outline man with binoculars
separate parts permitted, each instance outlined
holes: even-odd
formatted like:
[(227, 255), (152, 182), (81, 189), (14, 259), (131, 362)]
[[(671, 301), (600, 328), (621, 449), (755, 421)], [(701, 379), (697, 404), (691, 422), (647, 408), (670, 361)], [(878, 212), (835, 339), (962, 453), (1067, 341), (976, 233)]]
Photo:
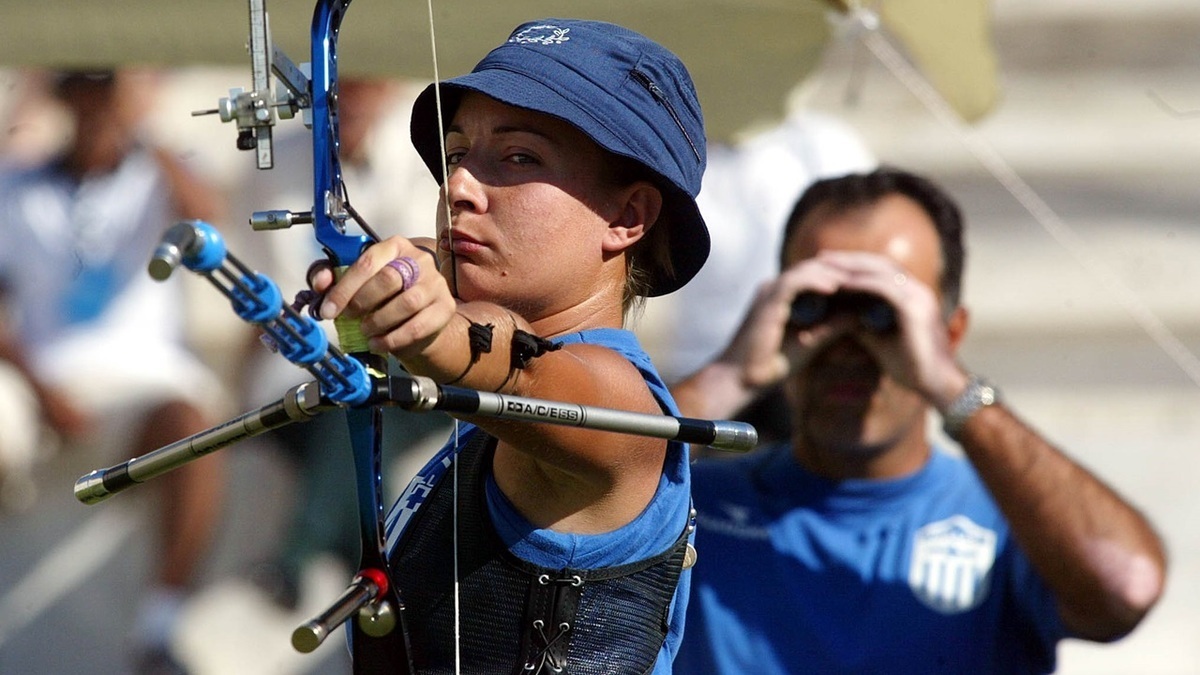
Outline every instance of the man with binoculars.
[[(1162, 543), (1146, 519), (1107, 486), (1014, 416), (990, 384), (966, 370), (955, 356), (969, 324), (967, 310), (959, 304), (964, 256), (960, 209), (935, 184), (911, 173), (887, 168), (817, 182), (802, 195), (785, 227), (779, 276), (760, 290), (740, 329), (721, 355), (672, 389), (685, 416), (727, 418), (782, 383), (790, 412), (791, 439), (738, 458), (701, 460), (693, 468), (698, 557), (678, 673), (909, 672), (1051, 672), (1055, 666), (1055, 645), (1065, 637), (1111, 642), (1132, 630), (1157, 601), (1163, 589), (1166, 563)], [(926, 425), (931, 407), (940, 413), (947, 433), (963, 450), (953, 455), (932, 445)]]

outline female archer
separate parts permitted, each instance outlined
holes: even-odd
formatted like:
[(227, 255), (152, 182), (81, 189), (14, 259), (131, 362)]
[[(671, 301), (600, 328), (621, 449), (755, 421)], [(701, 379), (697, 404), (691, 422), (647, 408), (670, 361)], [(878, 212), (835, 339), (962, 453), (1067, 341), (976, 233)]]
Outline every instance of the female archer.
[[(619, 26), (591, 21), (547, 19), (521, 25), (468, 74), (428, 88), (413, 106), (412, 135), (416, 149), (442, 187), (436, 242), (394, 237), (369, 247), (335, 284), (329, 272), (318, 272), (313, 285), (325, 294), (321, 316), (357, 319), (373, 351), (392, 354), (412, 373), (461, 387), (655, 414), (678, 414), (671, 395), (624, 321), (642, 298), (670, 293), (690, 280), (708, 256), (709, 236), (695, 201), (705, 166), (705, 132), (694, 85), (680, 60), (657, 43)], [(688, 589), (692, 522), (687, 447), (681, 443), (577, 428), (466, 417), (444, 450), (420, 472), (388, 516), (390, 573), (404, 604), (404, 635), (381, 640), (356, 632), (352, 649), (360, 666), (434, 672), (597, 672), (668, 673), (681, 633)]]

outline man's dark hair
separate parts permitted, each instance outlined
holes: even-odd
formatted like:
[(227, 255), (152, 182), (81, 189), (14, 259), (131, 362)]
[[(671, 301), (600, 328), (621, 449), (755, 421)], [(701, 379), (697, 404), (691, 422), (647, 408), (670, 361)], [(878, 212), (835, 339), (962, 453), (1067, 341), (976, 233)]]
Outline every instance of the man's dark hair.
[(786, 252), (801, 226), (812, 212), (820, 208), (826, 208), (834, 214), (861, 207), (871, 206), (890, 194), (898, 194), (912, 199), (929, 215), (934, 224), (941, 245), (943, 268), (939, 284), (946, 312), (957, 307), (960, 300), (965, 259), (962, 216), (959, 207), (945, 192), (929, 179), (896, 168), (882, 167), (869, 173), (853, 174), (820, 180), (812, 184), (800, 197), (786, 222), (780, 253), (781, 266), (787, 265)]

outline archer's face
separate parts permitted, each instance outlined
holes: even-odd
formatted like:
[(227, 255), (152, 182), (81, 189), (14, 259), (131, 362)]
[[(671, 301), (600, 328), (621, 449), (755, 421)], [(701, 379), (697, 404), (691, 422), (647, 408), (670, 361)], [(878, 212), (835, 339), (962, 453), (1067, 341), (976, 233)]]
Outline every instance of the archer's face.
[[(920, 395), (893, 380), (854, 331), (827, 344), (793, 376), (788, 388), (793, 400), (795, 421), (809, 452), (850, 454), (866, 460), (906, 442), (924, 443), (926, 403)], [(828, 250), (861, 251), (889, 257), (906, 270), (909, 279), (937, 289), (942, 267), (941, 247), (932, 220), (912, 199), (893, 194), (872, 205), (840, 213), (827, 213), (818, 208), (789, 246), (787, 261), (792, 265)]]
[(607, 154), (580, 131), (556, 118), (501, 103), (482, 94), (466, 94), (446, 132), (446, 151), (449, 176), (442, 194), (448, 202), (453, 228), (447, 228), (444, 204), (439, 206), (439, 245), (454, 248), (458, 294), (462, 300), (490, 300), (517, 310), (532, 321), (587, 301), (596, 293), (606, 257), (601, 240), (616, 215), (618, 189), (606, 178)]

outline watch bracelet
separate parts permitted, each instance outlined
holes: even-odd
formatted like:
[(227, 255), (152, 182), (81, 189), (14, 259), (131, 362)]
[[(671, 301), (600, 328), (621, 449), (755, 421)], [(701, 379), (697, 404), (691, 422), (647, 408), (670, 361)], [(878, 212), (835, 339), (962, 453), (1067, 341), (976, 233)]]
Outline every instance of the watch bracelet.
[(970, 418), (980, 409), (995, 404), (999, 399), (999, 392), (984, 379), (976, 375), (971, 374), (965, 389), (947, 408), (943, 415), (943, 428), (946, 434), (953, 439), (958, 440), (963, 427)]

